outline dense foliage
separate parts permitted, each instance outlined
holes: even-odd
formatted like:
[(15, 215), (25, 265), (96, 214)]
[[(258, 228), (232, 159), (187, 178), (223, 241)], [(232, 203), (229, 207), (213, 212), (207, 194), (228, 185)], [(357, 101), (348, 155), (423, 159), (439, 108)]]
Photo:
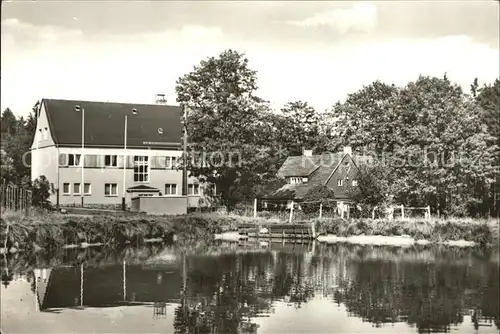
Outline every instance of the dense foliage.
[(326, 186), (320, 184), (308, 190), (308, 192), (304, 195), (303, 202), (301, 205), (302, 211), (307, 214), (309, 213), (313, 213), (318, 211), (321, 204), (326, 206), (331, 205), (331, 200), (335, 199), (333, 190)]
[(36, 112), (40, 106), (38, 101), (34, 106), (31, 112), (27, 118), (21, 117), (16, 117), (12, 111), (8, 108), (3, 111), (0, 119), (1, 159), (1, 171), (0, 176), (2, 184), (21, 184), (30, 178), (30, 149), (36, 129)]
[[(231, 209), (237, 202), (248, 202), (273, 185), (280, 184), (275, 175), (287, 156), (300, 155), (304, 149), (312, 149), (316, 154), (328, 151), (337, 151), (343, 145), (352, 146), (354, 154), (372, 155), (378, 166), (368, 166), (360, 172), (359, 187), (352, 194), (358, 203), (370, 208), (392, 201), (411, 206), (430, 206), (434, 213), (463, 216), (498, 215), (500, 207), (499, 184), (499, 132), (498, 111), (500, 107), (500, 79), (491, 84), (482, 84), (474, 79), (469, 94), (445, 76), (441, 78), (422, 76), (404, 86), (389, 85), (378, 80), (347, 96), (346, 101), (338, 102), (325, 112), (318, 112), (305, 101), (290, 101), (279, 110), (272, 110), (269, 103), (257, 95), (258, 73), (252, 69), (245, 55), (233, 50), (227, 50), (218, 55), (202, 60), (193, 70), (178, 79), (176, 88), (177, 100), (185, 109), (189, 151), (187, 162), (191, 175), (216, 185), (224, 203)], [(36, 127), (36, 113), (32, 112), (27, 119), (17, 117), (7, 108), (1, 116), (2, 156), (1, 182), (21, 184), (23, 179), (29, 176), (29, 167), (23, 163), (23, 156), (29, 149)]]
[(377, 81), (355, 93), (349, 95), (345, 103), (337, 103), (329, 113), (338, 119), (335, 125), (342, 143), (350, 145), (356, 152), (373, 156), (388, 172), (391, 177), (391, 191), (396, 201), (407, 205), (424, 206), (430, 203), (434, 210), (460, 216), (470, 214), (474, 215), (485, 214), (492, 210), (498, 210), (498, 203), (493, 204), (494, 196), (493, 192), (495, 179), (498, 175), (498, 128), (494, 126), (492, 121), (494, 105), (498, 102), (498, 89), (492, 93), (493, 88), (487, 86), (482, 89), (475, 89), (479, 94), (476, 98), (463, 92), (459, 86), (449, 81), (447, 77), (440, 78), (420, 76), (415, 82), (411, 82), (404, 87), (390, 86)]

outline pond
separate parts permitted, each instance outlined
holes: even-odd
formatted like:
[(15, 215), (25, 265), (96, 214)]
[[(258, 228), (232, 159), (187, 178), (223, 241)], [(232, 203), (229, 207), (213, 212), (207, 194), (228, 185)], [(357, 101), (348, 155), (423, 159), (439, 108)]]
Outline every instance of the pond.
[(1, 291), (1, 315), (2, 331), (8, 333), (269, 333), (425, 333), (431, 332), (499, 333), (499, 270), (498, 255), (472, 249), (434, 248), (419, 247), (401, 248), (344, 245), (261, 243), (247, 241), (243, 243), (220, 243), (185, 253), (173, 245), (158, 248), (115, 250), (96, 249), (74, 250), (55, 255), (28, 255), (6, 260), (9, 264), (3, 271)]

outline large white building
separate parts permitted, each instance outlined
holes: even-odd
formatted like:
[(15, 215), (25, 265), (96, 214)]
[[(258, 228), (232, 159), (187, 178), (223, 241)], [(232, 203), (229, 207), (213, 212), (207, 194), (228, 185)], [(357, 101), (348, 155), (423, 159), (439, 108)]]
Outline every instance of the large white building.
[[(181, 144), (181, 107), (162, 104), (133, 104), (47, 99), (43, 99), (38, 114), (37, 128), (32, 147), (32, 161), (31, 176), (33, 180), (44, 174), (53, 189), (51, 200), (52, 204), (80, 206), (83, 200), (84, 206), (101, 206), (120, 207), (124, 197), (128, 207), (133, 196), (182, 196), (182, 169), (177, 168), (177, 162), (182, 155)], [(199, 206), (202, 189), (194, 178), (189, 178), (187, 193), (190, 206)], [(82, 127), (84, 132), (82, 146)]]

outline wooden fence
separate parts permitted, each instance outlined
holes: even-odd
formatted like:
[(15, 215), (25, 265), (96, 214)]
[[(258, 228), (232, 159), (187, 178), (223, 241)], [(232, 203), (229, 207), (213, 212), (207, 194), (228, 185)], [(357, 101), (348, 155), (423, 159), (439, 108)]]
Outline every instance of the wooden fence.
[(25, 210), (31, 208), (32, 204), (32, 191), (25, 188), (14, 185), (0, 185), (0, 207), (16, 211), (21, 210)]

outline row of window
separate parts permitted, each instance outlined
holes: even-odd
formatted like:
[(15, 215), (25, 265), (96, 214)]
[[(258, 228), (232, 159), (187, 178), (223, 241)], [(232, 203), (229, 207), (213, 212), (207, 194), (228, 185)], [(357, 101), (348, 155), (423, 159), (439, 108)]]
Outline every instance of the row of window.
[[(290, 177), (289, 179), (289, 183), (292, 184), (304, 184), (308, 182), (308, 178), (306, 177)], [(337, 182), (337, 186), (343, 186), (343, 179), (338, 179)], [(357, 186), (357, 180), (352, 180), (352, 185), (353, 187)], [(346, 182), (348, 183), (349, 182), (349, 178), (346, 178)]]
[[(178, 194), (177, 189), (177, 184), (165, 184), (165, 195), (176, 195)], [(200, 191), (199, 184), (188, 184), (187, 194), (190, 195), (199, 195), (200, 193)]]
[[(133, 176), (134, 178), (134, 182), (139, 182), (146, 183), (150, 181), (150, 160), (148, 156), (134, 156), (133, 165), (134, 172)], [(104, 167), (118, 167), (118, 155), (104, 155)], [(81, 154), (68, 154), (68, 166), (81, 166)], [(165, 159), (165, 168), (176, 168), (178, 163), (178, 157), (160, 157)]]
[[(73, 183), (73, 187), (71, 189), (71, 184), (69, 183), (64, 183), (63, 186), (63, 194), (65, 195), (69, 195), (72, 193), (76, 195), (80, 195), (81, 193), (81, 183)], [(83, 190), (85, 195), (90, 195), (91, 193), (91, 184), (89, 183), (84, 183), (84, 185)]]
[[(164, 159), (164, 164), (165, 168), (176, 168), (179, 166), (179, 162), (180, 158), (178, 157), (162, 156), (155, 157), (159, 159)], [(74, 166), (81, 167), (81, 154), (67, 154), (67, 166)], [(118, 167), (118, 159), (119, 155), (104, 155), (104, 167)], [(149, 156), (134, 156), (134, 165), (138, 164), (142, 164), (149, 165)]]
[[(63, 195), (81, 195), (81, 183), (74, 183), (72, 188), (70, 183), (63, 183)], [(118, 187), (116, 183), (106, 183), (104, 186), (104, 192), (105, 196), (118, 196)], [(165, 184), (165, 195), (177, 195), (177, 184)], [(199, 195), (200, 193), (199, 184), (188, 184), (188, 195)], [(91, 195), (91, 183), (85, 183), (83, 189), (85, 195)]]
[[(343, 179), (338, 179), (337, 182), (337, 186), (343, 186)], [(352, 180), (352, 183), (351, 183), (353, 187), (357, 186), (358, 182), (357, 184), (357, 180)], [(349, 180), (349, 179), (347, 178), (346, 180), (348, 184)]]

